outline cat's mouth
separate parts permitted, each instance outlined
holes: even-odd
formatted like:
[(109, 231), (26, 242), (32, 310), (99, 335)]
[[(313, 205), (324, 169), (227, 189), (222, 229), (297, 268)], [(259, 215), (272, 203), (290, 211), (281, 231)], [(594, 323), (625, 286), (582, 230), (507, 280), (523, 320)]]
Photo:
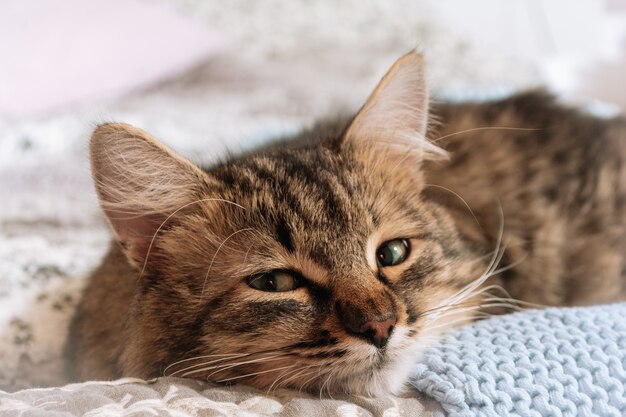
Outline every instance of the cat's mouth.
[(412, 350), (406, 335), (410, 330), (400, 328), (389, 340), (385, 346), (380, 348), (367, 344), (353, 347), (343, 360), (328, 364), (329, 370), (326, 374), (311, 382), (310, 386), (306, 387), (308, 391), (324, 395), (338, 392), (359, 395), (379, 396), (400, 393), (413, 367), (419, 356), (414, 344)]
[[(321, 372), (315, 377), (306, 382), (304, 389), (310, 392), (322, 395), (337, 393), (341, 393), (376, 396), (400, 393), (423, 349), (412, 338), (417, 334), (415, 330), (402, 326), (398, 326), (383, 347), (378, 347), (371, 343), (361, 339), (349, 340), (340, 348), (344, 353), (341, 357), (333, 360), (322, 360), (323, 365), (319, 365)], [(301, 389), (303, 381), (294, 381), (292, 388)]]

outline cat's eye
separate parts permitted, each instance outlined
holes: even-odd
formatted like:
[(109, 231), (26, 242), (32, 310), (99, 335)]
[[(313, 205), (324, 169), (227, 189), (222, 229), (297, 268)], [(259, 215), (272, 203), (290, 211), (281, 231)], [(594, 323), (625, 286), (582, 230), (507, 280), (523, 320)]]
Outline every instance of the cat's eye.
[(249, 286), (255, 289), (268, 292), (279, 292), (292, 291), (299, 287), (300, 282), (298, 278), (293, 272), (277, 270), (271, 272), (255, 275), (248, 278), (247, 282)]
[(385, 267), (397, 265), (405, 261), (409, 254), (410, 250), (409, 242), (405, 239), (395, 239), (383, 243), (378, 249), (376, 253), (376, 258), (377, 262), (380, 267)]

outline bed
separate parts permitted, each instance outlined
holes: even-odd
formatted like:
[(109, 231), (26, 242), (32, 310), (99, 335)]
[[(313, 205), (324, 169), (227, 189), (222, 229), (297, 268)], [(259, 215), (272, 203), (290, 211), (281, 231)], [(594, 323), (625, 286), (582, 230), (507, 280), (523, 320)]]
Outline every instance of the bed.
[[(278, 134), (294, 132), (320, 116), (356, 108), (384, 70), (398, 55), (415, 46), (416, 38), (428, 44), (429, 71), (435, 91), (453, 98), (490, 97), (539, 82), (537, 67), (530, 61), (492, 54), (443, 28), (428, 10), (416, 2), (395, 4), (387, 16), (377, 7), (361, 7), (358, 2), (319, 1), (311, 12), (329, 19), (329, 25), (302, 32), (310, 16), (295, 13), (287, 1), (279, 7), (254, 7), (247, 1), (234, 1), (214, 10), (199, 2), (171, 1), (178, 6), (187, 6), (206, 22), (221, 22), (229, 48), (196, 67), (152, 87), (114, 99), (86, 102), (43, 114), (0, 118), (0, 415), (48, 416), (95, 415), (305, 415), (372, 416), (575, 415), (623, 416), (626, 375), (625, 305), (527, 312), (491, 319), (451, 333), (441, 344), (427, 351), (416, 367), (405, 395), (378, 399), (340, 396), (329, 398), (298, 392), (280, 391), (268, 393), (241, 386), (226, 387), (179, 379), (96, 381), (73, 384), (64, 377), (62, 352), (68, 323), (90, 270), (94, 268), (108, 247), (110, 235), (98, 209), (88, 172), (87, 139), (95, 124), (106, 121), (124, 121), (140, 126), (196, 162), (211, 162), (228, 151), (243, 151)], [(361, 42), (362, 27), (378, 22), (370, 43)], [(276, 25), (273, 18), (280, 22), (281, 36), (256, 36), (254, 29), (271, 35)], [(401, 14), (407, 18), (401, 22), (393, 17)]]

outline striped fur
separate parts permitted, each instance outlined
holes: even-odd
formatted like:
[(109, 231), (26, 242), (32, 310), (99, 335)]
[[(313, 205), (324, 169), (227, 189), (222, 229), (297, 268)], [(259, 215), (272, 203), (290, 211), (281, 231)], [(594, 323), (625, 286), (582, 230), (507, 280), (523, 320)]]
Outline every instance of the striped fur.
[[(159, 144), (146, 133), (124, 124), (99, 126), (92, 138), (92, 166), (98, 194), (117, 241), (90, 281), (73, 322), (68, 346), (77, 379), (107, 379), (121, 376), (154, 377), (168, 374), (226, 383), (245, 383), (270, 390), (285, 387), (321, 392), (348, 392), (374, 395), (401, 391), (411, 363), (445, 328), (518, 307), (524, 302), (565, 305), (623, 299), (626, 292), (623, 276), (624, 233), (623, 229), (626, 170), (622, 165), (626, 127), (623, 120), (601, 121), (558, 105), (543, 93), (528, 93), (496, 103), (435, 106), (439, 124), (428, 126), (428, 100), (420, 56), (410, 54), (398, 60), (356, 117), (326, 121), (298, 135), (201, 170)], [(274, 293), (255, 290), (246, 283), (249, 276), (274, 270), (293, 270), (304, 284), (293, 291)], [(406, 238), (412, 247), (405, 263), (380, 269), (374, 255), (383, 241)], [(360, 322), (396, 318), (388, 344), (377, 348), (357, 329)], [(503, 296), (504, 289), (521, 302)]]

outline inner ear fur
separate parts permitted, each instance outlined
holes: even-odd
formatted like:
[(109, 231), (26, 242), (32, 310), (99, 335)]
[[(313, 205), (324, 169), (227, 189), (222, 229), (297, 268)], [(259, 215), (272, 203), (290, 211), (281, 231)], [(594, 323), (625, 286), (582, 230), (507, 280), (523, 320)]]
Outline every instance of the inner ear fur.
[(100, 204), (114, 232), (116, 238), (130, 262), (138, 267), (143, 267), (149, 250), (151, 259), (159, 259), (158, 247), (152, 242), (158, 231), (171, 225), (170, 220), (175, 222), (175, 212), (182, 210), (207, 195), (210, 179), (207, 174), (187, 160), (172, 151), (145, 132), (127, 124), (111, 123), (99, 126), (92, 135), (90, 145), (90, 154), (92, 174)]
[(448, 156), (445, 151), (427, 140), (426, 136), (428, 128), (429, 96), (425, 74), (423, 57), (413, 50), (397, 60), (387, 72), (361, 108), (344, 134), (342, 141), (344, 145), (363, 150), (372, 158), (378, 160), (385, 158), (390, 160), (419, 162), (425, 159), (439, 159)]

